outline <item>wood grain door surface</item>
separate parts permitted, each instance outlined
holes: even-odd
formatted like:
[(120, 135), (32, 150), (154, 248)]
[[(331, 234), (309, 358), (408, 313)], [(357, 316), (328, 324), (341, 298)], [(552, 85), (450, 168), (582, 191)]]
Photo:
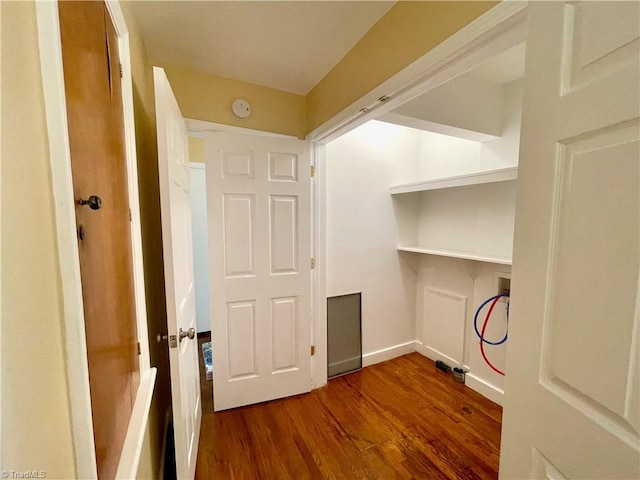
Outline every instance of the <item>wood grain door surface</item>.
[(118, 39), (104, 2), (59, 2), (59, 11), (74, 195), (76, 201), (96, 195), (102, 199), (102, 207), (96, 210), (76, 203), (76, 219), (83, 298), (92, 413), (98, 474), (99, 478), (114, 478), (117, 469), (139, 382), (139, 372), (129, 206)]

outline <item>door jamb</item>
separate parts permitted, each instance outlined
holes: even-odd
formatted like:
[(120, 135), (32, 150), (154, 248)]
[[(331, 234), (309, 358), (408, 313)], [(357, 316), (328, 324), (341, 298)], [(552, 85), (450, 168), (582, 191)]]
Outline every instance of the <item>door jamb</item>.
[[(73, 190), (60, 31), (57, 1), (36, 2), (36, 11), (41, 71), (49, 145), (49, 158), (52, 180), (58, 256), (60, 272), (67, 376), (75, 460), (76, 475), (80, 478), (97, 478), (97, 473), (89, 383), (83, 304), (75, 219), (75, 206)], [(128, 179), (128, 190), (131, 213), (131, 236), (137, 331), (140, 344), (140, 381), (116, 476), (120, 478), (133, 478), (136, 474), (156, 376), (156, 369), (150, 367), (145, 289), (142, 256), (142, 248), (131, 72), (128, 30), (118, 0), (106, 0), (105, 4), (110, 15), (118, 37), (120, 60), (122, 67), (122, 83), (125, 149)]]

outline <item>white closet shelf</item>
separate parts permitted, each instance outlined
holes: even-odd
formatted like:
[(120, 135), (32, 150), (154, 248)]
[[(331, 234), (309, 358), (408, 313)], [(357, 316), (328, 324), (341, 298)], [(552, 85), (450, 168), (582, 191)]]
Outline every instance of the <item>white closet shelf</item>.
[(397, 185), (391, 187), (391, 195), (442, 189), (498, 182), (517, 180), (517, 166), (498, 169), (467, 174), (422, 181)]
[(512, 265), (512, 260), (510, 257), (506, 257), (491, 255), (486, 255), (477, 253), (437, 248), (402, 246), (398, 246), (396, 250), (401, 251), (449, 257), (479, 261), (497, 264), (508, 265)]

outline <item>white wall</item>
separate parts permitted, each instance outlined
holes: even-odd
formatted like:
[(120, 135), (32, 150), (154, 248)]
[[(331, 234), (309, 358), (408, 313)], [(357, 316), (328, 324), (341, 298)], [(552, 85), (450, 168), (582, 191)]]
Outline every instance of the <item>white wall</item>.
[(482, 143), (481, 150), (480, 166), (481, 170), (488, 170), (518, 165), (523, 96), (524, 92), (524, 79), (519, 79), (503, 86), (504, 106), (503, 117), (502, 121), (503, 127), (503, 132), (501, 137), (495, 140), (486, 141)]
[[(508, 266), (426, 255), (421, 255), (417, 283), (417, 305), (416, 334), (419, 351), (435, 360), (442, 359), (453, 365), (460, 363), (469, 369), (467, 384), (497, 402), (501, 402), (504, 378), (488, 367), (480, 355), (479, 343), (473, 328), (473, 316), (478, 306), (487, 298), (497, 293), (497, 274), (511, 272)], [(510, 257), (512, 252), (517, 181), (420, 193), (418, 217), (418, 244), (427, 246), (479, 252), (490, 255)], [(478, 143), (426, 132), (422, 135), (423, 141), (419, 170), (422, 178), (427, 179), (506, 167), (517, 165), (524, 84), (523, 80), (517, 80), (503, 86), (503, 135), (499, 139)], [(440, 291), (467, 298), (466, 318), (455, 318), (451, 313), (436, 319), (428, 312), (423, 311), (425, 289)], [(506, 319), (504, 304), (492, 314), (486, 337), (493, 341), (503, 337)], [(487, 355), (497, 368), (503, 369), (508, 340), (504, 345), (484, 347)], [(437, 348), (447, 348), (462, 344), (463, 358), (448, 358)], [(425, 333), (438, 332), (440, 328), (459, 338), (429, 338)], [(482, 320), (487, 311), (483, 309)]]
[(419, 179), (426, 180), (475, 172), (480, 170), (481, 146), (479, 142), (468, 140), (430, 132), (421, 132), (421, 147), (419, 167)]
[[(443, 360), (451, 366), (463, 366), (468, 369), (467, 385), (500, 404), (504, 385), (504, 378), (487, 366), (481, 356), (479, 348), (479, 341), (473, 329), (473, 317), (478, 306), (486, 299), (498, 293), (498, 275), (510, 276), (511, 266), (501, 265), (427, 255), (422, 255), (420, 259), (417, 287), (417, 306), (416, 337), (418, 341), (417, 351), (435, 360)], [(461, 316), (450, 316), (434, 318), (433, 313), (423, 310), (425, 288), (466, 298), (467, 303), (466, 314)], [(506, 325), (505, 303), (499, 303), (495, 308), (485, 333), (487, 339), (495, 342), (504, 336)], [(488, 357), (497, 368), (504, 370), (507, 343), (497, 346), (485, 345), (485, 351)], [(430, 338), (424, 335), (425, 329), (432, 332), (442, 328), (452, 332), (464, 332), (454, 338)], [(459, 348), (463, 353), (461, 358), (449, 355), (443, 348), (452, 344)], [(479, 329), (487, 311), (488, 305), (479, 316)]]
[(389, 188), (391, 184), (409, 181), (416, 176), (420, 149), (420, 131), (373, 121), (328, 144), (326, 149), (327, 229), (327, 297), (362, 291), (362, 329), (365, 364), (382, 357), (366, 355), (415, 340), (415, 296), (417, 257), (397, 252), (397, 232), (395, 216)]
[(194, 273), (197, 332), (211, 332), (210, 299), (210, 291), (208, 266), (209, 264), (207, 218), (206, 205), (205, 165), (201, 163), (191, 163), (189, 167), (190, 181), (190, 193), (192, 220), (192, 236), (194, 263)]
[(419, 179), (424, 180), (470, 173), (513, 166), (518, 165), (518, 156), (524, 87), (524, 80), (520, 79), (504, 85), (500, 90), (501, 103), (504, 107), (501, 118), (502, 130), (502, 137), (492, 140), (478, 142), (430, 132), (422, 132), (422, 143), (419, 168)]
[[(363, 349), (365, 354), (416, 339), (417, 350), (431, 358), (447, 360), (452, 366), (459, 364), (469, 369), (467, 384), (497, 402), (501, 402), (504, 379), (486, 365), (480, 354), (479, 343), (473, 328), (473, 316), (480, 303), (498, 292), (498, 274), (510, 275), (510, 266), (410, 253), (397, 254), (396, 246), (401, 243), (462, 250), (507, 257), (511, 257), (517, 181), (395, 196), (392, 201), (388, 186), (396, 184), (518, 165), (518, 157), (523, 80), (519, 80), (503, 86), (501, 94), (503, 137), (481, 143), (379, 122), (370, 122), (327, 145), (327, 287), (329, 296), (363, 291)], [(489, 340), (499, 340), (503, 336), (506, 322), (504, 304), (494, 310), (487, 332)], [(499, 346), (486, 346), (487, 355), (499, 369), (503, 369), (507, 343)], [(424, 311), (425, 289), (429, 289), (427, 301), (431, 311)]]
[(463, 75), (421, 95), (410, 102), (395, 109), (393, 113), (407, 116), (435, 123), (494, 136), (499, 136), (503, 134), (502, 127), (503, 97), (502, 86), (470, 75)]
[(512, 257), (513, 241), (513, 230), (515, 218), (516, 181), (504, 182), (424, 192), (420, 194), (420, 203), (418, 239), (418, 245), (433, 248), (454, 250), (508, 258)]

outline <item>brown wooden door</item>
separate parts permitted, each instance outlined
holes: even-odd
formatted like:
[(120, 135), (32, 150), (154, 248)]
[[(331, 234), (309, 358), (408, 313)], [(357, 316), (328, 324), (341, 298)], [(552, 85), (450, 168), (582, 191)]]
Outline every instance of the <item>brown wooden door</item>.
[(76, 204), (76, 218), (83, 297), (92, 410), (98, 474), (99, 478), (114, 478), (117, 469), (139, 382), (139, 371), (128, 192), (121, 85), (117, 36), (104, 2), (60, 2), (59, 9), (74, 195), (77, 202), (95, 195), (102, 199), (101, 207), (95, 210), (87, 205)]

